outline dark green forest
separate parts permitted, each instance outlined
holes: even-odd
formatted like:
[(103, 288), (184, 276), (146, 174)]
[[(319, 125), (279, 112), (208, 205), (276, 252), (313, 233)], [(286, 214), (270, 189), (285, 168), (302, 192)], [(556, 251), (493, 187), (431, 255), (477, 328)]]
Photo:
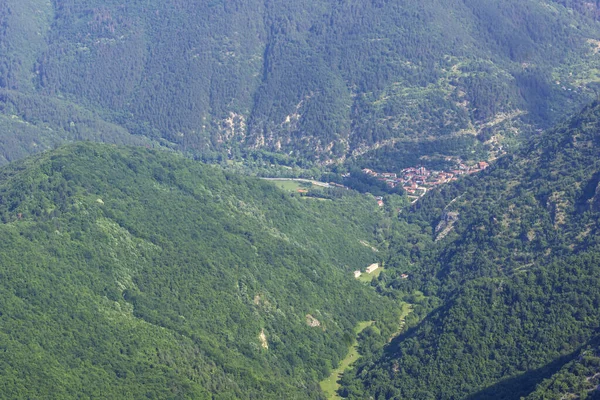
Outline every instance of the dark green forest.
[(568, 397), (581, 399), (596, 400), (600, 397), (600, 393), (597, 389), (600, 376), (598, 372), (600, 369), (600, 350), (595, 340), (596, 343), (586, 346), (574, 360), (569, 362), (556, 373), (537, 386), (535, 391), (529, 395), (525, 397), (525, 400), (557, 400)]
[(482, 152), (498, 150), (499, 143), (548, 127), (598, 96), (600, 27), (597, 3), (580, 0), (481, 0), (411, 1), (361, 0), (241, 1), (237, 0), (193, 1), (5, 0), (0, 6), (0, 136), (4, 162), (51, 148), (64, 141), (89, 140), (126, 144), (149, 143), (174, 148), (193, 156), (240, 158), (255, 150), (265, 150), (316, 163), (364, 156), (373, 164), (382, 158), (404, 167), (415, 156), (438, 154), (458, 155), (468, 159), (473, 149)]

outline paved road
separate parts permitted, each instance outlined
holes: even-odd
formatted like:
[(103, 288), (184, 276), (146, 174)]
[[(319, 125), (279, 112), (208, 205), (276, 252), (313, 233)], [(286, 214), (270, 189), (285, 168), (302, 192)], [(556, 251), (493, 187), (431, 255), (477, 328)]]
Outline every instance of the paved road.
[(328, 183), (313, 180), (298, 178), (260, 178), (264, 180), (277, 181), (293, 181), (304, 182), (313, 184), (317, 186), (326, 187), (330, 187), (330, 184)]

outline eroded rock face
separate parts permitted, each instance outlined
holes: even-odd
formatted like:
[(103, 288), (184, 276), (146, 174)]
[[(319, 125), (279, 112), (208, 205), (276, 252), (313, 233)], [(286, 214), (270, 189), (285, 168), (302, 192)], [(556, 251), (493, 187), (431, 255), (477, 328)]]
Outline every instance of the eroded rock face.
[(308, 326), (313, 327), (320, 327), (321, 325), (320, 320), (319, 322), (316, 318), (309, 314), (307, 314), (306, 317), (306, 322)]
[(266, 350), (268, 350), (269, 346), (268, 342), (264, 329), (262, 329), (259, 335), (259, 339), (261, 344), (261, 347)]
[(440, 221), (436, 227), (434, 233), (436, 236), (436, 241), (443, 239), (452, 229), (454, 224), (459, 218), (459, 213), (455, 211), (449, 212), (444, 212), (441, 217)]
[(581, 190), (580, 194), (576, 200), (574, 205), (578, 212), (592, 211), (596, 211), (600, 210), (600, 172), (596, 172), (585, 184), (581, 185)]

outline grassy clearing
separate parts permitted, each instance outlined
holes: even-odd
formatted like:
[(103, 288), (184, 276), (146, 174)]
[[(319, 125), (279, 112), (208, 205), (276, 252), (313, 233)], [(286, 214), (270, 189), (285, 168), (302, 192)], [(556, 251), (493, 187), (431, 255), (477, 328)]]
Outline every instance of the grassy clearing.
[[(329, 400), (334, 400), (343, 399), (336, 394), (340, 386), (338, 382), (344, 372), (350, 368), (351, 366), (360, 356), (358, 352), (358, 345), (355, 339), (347, 355), (340, 363), (338, 367), (333, 371), (329, 377), (320, 382), (321, 389)], [(358, 323), (354, 330), (356, 335), (360, 333), (365, 329), (373, 324), (375, 321), (365, 321)]]
[(371, 282), (373, 278), (378, 278), (379, 276), (385, 269), (381, 267), (378, 268), (378, 269), (369, 274), (363, 272), (362, 275), (357, 279), (361, 282), (365, 283), (369, 283)]
[[(337, 368), (333, 370), (329, 377), (320, 382), (321, 388), (328, 400), (342, 400), (343, 398), (338, 395), (337, 392), (340, 386), (338, 382), (345, 371), (351, 368), (353, 363), (360, 358), (360, 354), (358, 352), (358, 345), (355, 339), (346, 357), (342, 360)], [(413, 305), (408, 303), (403, 303), (402, 306), (400, 315), (398, 332), (392, 336), (390, 340), (401, 332), (404, 326), (406, 316), (407, 316), (413, 311)], [(358, 323), (354, 330), (356, 336), (358, 336), (363, 330), (372, 325), (373, 325), (374, 321), (363, 321)]]
[(272, 181), (276, 186), (286, 191), (295, 192), (299, 189), (306, 189), (306, 186), (301, 183), (296, 181), (287, 180), (285, 181)]
[(413, 305), (408, 303), (403, 303), (400, 318), (400, 324), (403, 325), (404, 323), (404, 319), (411, 313), (413, 309)]
[[(308, 182), (304, 182), (291, 180), (271, 180), (272, 183), (279, 188), (285, 191), (294, 193), (298, 193), (299, 190), (313, 190), (319, 187)], [(311, 196), (302, 196), (302, 199), (309, 200), (328, 201), (332, 201), (329, 199)]]
[(303, 196), (300, 198), (307, 200), (325, 201), (333, 201), (330, 199), (323, 198), (317, 197), (307, 196)]
[[(398, 331), (391, 336), (389, 340), (390, 341), (392, 340), (399, 335), (402, 331), (404, 327), (405, 322), (405, 318), (413, 311), (413, 305), (409, 303), (403, 303), (402, 306), (399, 321), (399, 326)], [(421, 295), (422, 297), (422, 292)]]

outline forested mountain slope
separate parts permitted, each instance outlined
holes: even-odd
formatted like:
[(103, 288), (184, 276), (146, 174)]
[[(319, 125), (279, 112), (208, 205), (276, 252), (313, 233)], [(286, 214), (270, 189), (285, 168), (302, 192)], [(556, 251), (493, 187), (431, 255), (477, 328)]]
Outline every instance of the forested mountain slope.
[(290, 197), (269, 183), (228, 174), (172, 154), (97, 144), (76, 144), (11, 164), (0, 171), (0, 394), (3, 398), (113, 398), (302, 399), (322, 397), (317, 383), (345, 356), (356, 322), (366, 320), (398, 320), (393, 302), (377, 296), (372, 289), (357, 282), (350, 272), (377, 260), (375, 252), (360, 242), (372, 242), (377, 218), (376, 203), (361, 196), (346, 196), (333, 202)]
[[(90, 139), (131, 144), (130, 134), (140, 135), (195, 154), (235, 156), (246, 150), (259, 148), (322, 161), (364, 155), (363, 163), (426, 154), (447, 154), (468, 157), (496, 145), (498, 137), (544, 127), (585, 103), (598, 94), (600, 29), (597, 3), (580, 0), (449, 0), (397, 1), (375, 0), (303, 0), (299, 1), (267, 0), (164, 1), (154, 0), (110, 1), (88, 0), (6, 0), (0, 6), (0, 81), (1, 139), (18, 134), (18, 139), (4, 145), (5, 159), (51, 146), (58, 140)], [(36, 105), (40, 100), (49, 105), (41, 114)], [(369, 151), (384, 147), (372, 158)]]
[[(403, 290), (422, 289), (426, 295), (439, 297), (442, 305), (430, 313), (421, 323), (399, 337), (382, 351), (364, 359), (353, 378), (345, 377), (345, 391), (349, 398), (363, 398), (366, 393), (376, 399), (405, 398), (420, 399), (518, 399), (533, 392), (538, 384), (558, 371), (566, 363), (577, 357), (583, 348), (598, 343), (600, 326), (600, 105), (596, 103), (575, 117), (538, 137), (516, 154), (502, 158), (484, 172), (430, 193), (402, 215), (401, 220), (422, 226), (423, 239), (415, 235), (407, 245), (406, 238), (397, 238), (396, 254), (386, 265), (397, 272), (388, 276), (387, 287)], [(400, 273), (410, 271), (410, 279), (401, 279)]]
[(558, 372), (551, 377), (545, 380), (538, 386), (534, 392), (524, 398), (526, 400), (550, 400), (573, 399), (583, 399), (596, 400), (600, 398), (600, 390), (598, 390), (600, 379), (600, 348), (597, 346), (591, 346), (582, 351), (574, 360), (568, 363)]

